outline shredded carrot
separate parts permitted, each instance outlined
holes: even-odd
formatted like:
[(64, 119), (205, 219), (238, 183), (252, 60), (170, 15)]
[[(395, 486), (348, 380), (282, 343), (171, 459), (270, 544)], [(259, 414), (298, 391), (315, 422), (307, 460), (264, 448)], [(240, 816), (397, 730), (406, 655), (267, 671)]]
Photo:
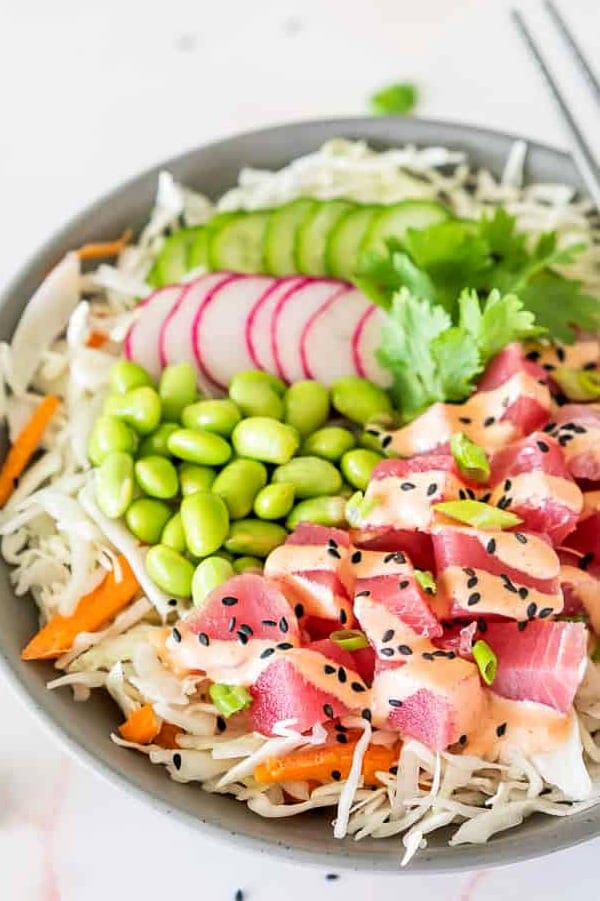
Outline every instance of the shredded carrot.
[(73, 613), (69, 616), (55, 615), (31, 640), (22, 652), (21, 656), (23, 660), (53, 659), (70, 650), (77, 635), (82, 632), (92, 632), (98, 630), (115, 617), (133, 598), (139, 592), (139, 585), (125, 558), (120, 555), (119, 560), (122, 578), (117, 582), (114, 571), (109, 572), (101, 583), (92, 591), (80, 599)]
[(49, 422), (56, 411), (60, 402), (58, 398), (52, 395), (47, 395), (39, 404), (10, 449), (0, 472), (0, 507), (4, 506), (14, 491), (18, 479), (26, 467), (39, 444)]
[(161, 730), (161, 724), (153, 709), (152, 705), (145, 704), (133, 712), (123, 724), (119, 726), (119, 731), (122, 737), (128, 741), (143, 745), (152, 743)]
[[(271, 783), (287, 781), (312, 781), (322, 784), (348, 777), (358, 738), (354, 738), (346, 744), (339, 743), (301, 749), (281, 758), (270, 758), (256, 767), (254, 775), (258, 783)], [(365, 784), (374, 785), (380, 783), (375, 774), (379, 771), (386, 772), (397, 762), (400, 746), (387, 747), (380, 745), (369, 745), (363, 758), (362, 771)]]
[(87, 348), (99, 348), (105, 345), (108, 339), (107, 335), (105, 333), (98, 331), (91, 331), (85, 343)]
[(111, 241), (85, 244), (80, 247), (76, 252), (80, 260), (92, 260), (119, 255), (124, 248), (129, 242), (132, 236), (131, 230), (127, 228), (119, 238)]
[(175, 749), (179, 747), (176, 738), (183, 732), (180, 728), (168, 722), (163, 722), (161, 727), (154, 740), (154, 744), (155, 744), (165, 749)]

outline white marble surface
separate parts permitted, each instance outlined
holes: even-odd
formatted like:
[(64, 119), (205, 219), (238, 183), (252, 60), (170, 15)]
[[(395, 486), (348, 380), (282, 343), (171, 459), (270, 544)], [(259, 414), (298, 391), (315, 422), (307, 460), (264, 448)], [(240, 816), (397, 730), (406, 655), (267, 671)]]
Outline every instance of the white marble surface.
[[(116, 183), (167, 156), (214, 138), (261, 125), (310, 117), (363, 113), (369, 92), (388, 81), (405, 78), (421, 83), (420, 114), (496, 127), (565, 146), (561, 124), (507, 17), (510, 3), (500, 0), (335, 0), (172, 0), (167, 4), (135, 0), (107, 0), (97, 5), (79, 0), (0, 0), (0, 235), (0, 284), (6, 282), (27, 255), (71, 214)], [(593, 896), (597, 889), (598, 842), (515, 867), (451, 877), (375, 877), (342, 875), (338, 881), (325, 881), (325, 871), (285, 864), (235, 851), (198, 833), (128, 797), (67, 756), (4, 684), (0, 686), (0, 897), (5, 901), (82, 901), (186, 897), (230, 901), (239, 887), (248, 901), (284, 899), (393, 899), (405, 892), (415, 899), (552, 899)], [(597, 0), (563, 0), (563, 5), (593, 60), (600, 57), (600, 10)], [(593, 108), (578, 79), (560, 62), (556, 65), (576, 112), (592, 122)], [(538, 3), (521, 3), (532, 20), (544, 24)], [(600, 116), (589, 132), (600, 147)], [(548, 47), (555, 51), (559, 43), (545, 24)]]

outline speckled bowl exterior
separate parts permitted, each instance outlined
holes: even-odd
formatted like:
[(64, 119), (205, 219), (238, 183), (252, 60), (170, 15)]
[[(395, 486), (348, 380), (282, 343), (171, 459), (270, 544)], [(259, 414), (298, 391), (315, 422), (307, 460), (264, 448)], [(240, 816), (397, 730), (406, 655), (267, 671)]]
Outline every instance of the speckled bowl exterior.
[[(0, 655), (5, 677), (12, 682), (22, 698), (78, 759), (165, 813), (180, 818), (193, 828), (262, 853), (333, 868), (404, 872), (400, 868), (403, 849), (400, 839), (335, 841), (331, 827), (332, 812), (319, 812), (286, 820), (261, 819), (230, 797), (206, 794), (197, 784), (178, 784), (170, 780), (162, 768), (151, 765), (144, 756), (113, 745), (109, 736), (120, 716), (106, 692), (95, 692), (87, 704), (74, 704), (69, 690), (48, 692), (44, 685), (55, 672), (49, 663), (23, 663), (18, 655), (37, 625), (34, 604), (13, 594), (6, 564), (0, 563)], [(241, 166), (278, 168), (336, 136), (365, 140), (378, 149), (413, 142), (419, 145), (441, 145), (466, 151), (472, 163), (500, 172), (515, 137), (473, 127), (408, 118), (353, 118), (296, 123), (243, 134), (185, 153), (126, 183), (79, 215), (33, 255), (2, 297), (0, 308), (0, 336), (8, 340), (27, 301), (49, 268), (68, 250), (86, 242), (111, 238), (128, 227), (140, 229), (152, 207), (159, 169), (168, 168), (178, 180), (215, 198), (234, 185)], [(435, 835), (413, 861), (407, 872), (431, 874), (506, 864), (538, 856), (585, 841), (600, 833), (600, 807), (569, 818), (533, 817), (517, 828), (495, 836), (486, 846), (447, 846), (448, 833)], [(570, 157), (546, 146), (530, 143), (526, 169), (527, 180), (564, 182), (582, 186)]]

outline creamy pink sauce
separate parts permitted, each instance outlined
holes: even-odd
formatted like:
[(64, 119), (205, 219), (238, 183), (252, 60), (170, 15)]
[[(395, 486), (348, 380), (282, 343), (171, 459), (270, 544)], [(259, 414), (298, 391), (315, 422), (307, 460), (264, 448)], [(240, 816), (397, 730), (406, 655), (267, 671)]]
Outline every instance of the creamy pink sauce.
[[(477, 592), (483, 597), (480, 603), (470, 608), (470, 613), (475, 617), (479, 611), (500, 615), (520, 621), (530, 619), (527, 610), (533, 602), (539, 610), (550, 610), (552, 615), (562, 612), (564, 603), (562, 591), (555, 593), (544, 593), (534, 588), (523, 586), (515, 578), (511, 580), (516, 591), (507, 590), (500, 576), (493, 575), (475, 567), (472, 571), (477, 579)], [(450, 612), (450, 605), (452, 601), (465, 609), (465, 598), (470, 594), (467, 584), (473, 576), (464, 572), (464, 568), (459, 566), (449, 566), (438, 577), (438, 598), (433, 602), (438, 615), (448, 616)], [(524, 596), (519, 595), (519, 589)]]
[[(393, 524), (397, 528), (404, 529), (427, 530), (434, 516), (432, 505), (444, 499), (456, 498), (464, 483), (451, 473), (440, 470), (432, 470), (427, 472), (411, 473), (403, 479), (395, 476), (372, 480), (365, 493), (365, 499), (377, 501), (359, 526), (375, 527)], [(416, 486), (408, 491), (403, 491), (401, 486), (404, 482)], [(436, 485), (436, 491), (428, 494), (432, 485)]]
[(576, 342), (572, 345), (556, 344), (541, 344), (533, 342), (524, 347), (526, 355), (534, 352), (538, 354), (535, 360), (539, 365), (557, 367), (563, 366), (576, 369), (581, 369), (586, 366), (593, 364), (597, 367), (600, 354), (600, 343), (597, 339), (591, 338)]
[(600, 635), (600, 581), (590, 573), (570, 565), (562, 565), (561, 570), (561, 583), (571, 585), (576, 595), (590, 619), (591, 626), (595, 634)]
[(491, 761), (510, 757), (510, 750), (514, 748), (519, 754), (528, 757), (560, 747), (567, 742), (571, 729), (571, 716), (563, 714), (545, 705), (529, 701), (516, 701), (503, 698), (489, 690), (485, 696), (484, 707), (480, 709), (478, 722), (473, 730), (467, 732), (467, 741), (463, 749), (465, 754), (472, 754)]
[[(510, 477), (511, 484), (510, 495), (514, 505), (523, 502), (533, 504), (549, 497), (555, 502), (579, 514), (583, 507), (583, 496), (581, 490), (574, 481), (557, 476), (550, 475), (540, 471), (532, 471), (518, 474)], [(505, 493), (502, 482), (492, 493), (489, 503), (495, 505)]]

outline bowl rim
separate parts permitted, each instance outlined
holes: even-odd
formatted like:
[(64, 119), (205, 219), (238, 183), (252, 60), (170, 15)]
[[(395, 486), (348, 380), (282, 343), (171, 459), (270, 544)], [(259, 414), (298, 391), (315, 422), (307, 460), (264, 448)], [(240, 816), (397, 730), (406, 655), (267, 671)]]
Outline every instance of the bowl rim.
[[(452, 850), (452, 859), (436, 862), (435, 851), (418, 854), (407, 869), (400, 869), (400, 855), (353, 854), (349, 838), (334, 852), (312, 850), (252, 835), (250, 831), (213, 822), (169, 802), (160, 788), (146, 788), (132, 775), (103, 759), (100, 752), (91, 750), (78, 738), (77, 730), (58, 720), (43, 703), (38, 701), (18, 672), (18, 659), (8, 650), (0, 632), (0, 669), (17, 696), (23, 699), (45, 729), (53, 734), (72, 756), (113, 784), (164, 813), (176, 816), (183, 823), (205, 832), (215, 839), (234, 841), (243, 849), (301, 864), (363, 872), (376, 872), (414, 875), (418, 873), (433, 875), (512, 864), (589, 841), (600, 833), (600, 816), (596, 823), (586, 820), (550, 838), (530, 836), (523, 842), (513, 842), (508, 850), (503, 844), (461, 846)], [(81, 229), (128, 190), (144, 180), (155, 179), (160, 171), (175, 168), (201, 151), (214, 154), (224, 147), (246, 139), (265, 141), (294, 130), (326, 128), (331, 136), (368, 128), (367, 123), (379, 122), (383, 133), (387, 123), (391, 132), (397, 129), (397, 136), (382, 137), (364, 136), (365, 141), (393, 145), (406, 143), (447, 145), (449, 135), (458, 143), (468, 137), (481, 143), (484, 154), (486, 142), (500, 142), (508, 146), (517, 141), (525, 141), (529, 150), (551, 156), (573, 171), (572, 161), (568, 153), (541, 142), (529, 140), (513, 133), (441, 119), (349, 116), (293, 121), (237, 133), (187, 150), (126, 179), (75, 214), (26, 259), (0, 295), (0, 310), (12, 305), (20, 315), (25, 305), (17, 299), (28, 283), (39, 279), (50, 261), (59, 259), (72, 232)], [(568, 181), (582, 190), (581, 181), (570, 177)], [(444, 137), (435, 141), (435, 131), (443, 131)]]

